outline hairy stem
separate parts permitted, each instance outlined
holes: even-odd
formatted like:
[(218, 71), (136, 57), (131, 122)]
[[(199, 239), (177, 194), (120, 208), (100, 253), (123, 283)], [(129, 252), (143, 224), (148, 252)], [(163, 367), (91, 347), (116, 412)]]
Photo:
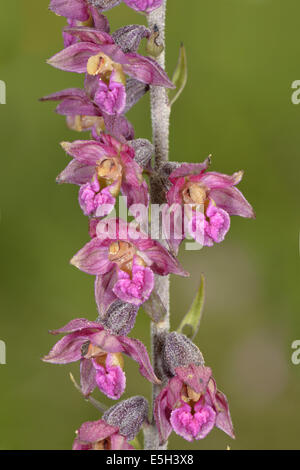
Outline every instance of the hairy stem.
[[(168, 161), (169, 151), (169, 137), (170, 107), (168, 101), (167, 91), (165, 88), (152, 86), (150, 91), (151, 95), (151, 114), (152, 122), (153, 142), (155, 149), (155, 174), (150, 181), (151, 204), (161, 204), (165, 202), (164, 186), (159, 174), (161, 164)], [(158, 323), (152, 323), (151, 328), (152, 355), (153, 359), (154, 369), (158, 377), (163, 381), (161, 374), (160, 362), (161, 358), (161, 341), (164, 336), (170, 329), (170, 319), (169, 290), (170, 286), (169, 277), (167, 276), (160, 279), (157, 283), (157, 290), (166, 309), (166, 316)], [(161, 7), (149, 14), (148, 19), (149, 28), (153, 31), (158, 31), (159, 35), (157, 39), (158, 43), (164, 46), (164, 50), (156, 60), (165, 70), (165, 31), (166, 9), (167, 0), (164, 0)], [(152, 423), (146, 428), (144, 433), (145, 449), (149, 450), (166, 449), (167, 443), (160, 447), (158, 432), (153, 418)], [(153, 407), (156, 398), (162, 387), (155, 385), (153, 388)], [(161, 234), (158, 226), (154, 235), (157, 240)]]

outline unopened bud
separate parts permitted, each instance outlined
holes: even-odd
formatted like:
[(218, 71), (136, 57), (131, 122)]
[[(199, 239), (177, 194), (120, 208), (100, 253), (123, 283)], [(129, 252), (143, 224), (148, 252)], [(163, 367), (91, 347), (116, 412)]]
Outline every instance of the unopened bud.
[(109, 330), (114, 334), (119, 335), (127, 335), (131, 331), (134, 326), (138, 310), (138, 307), (132, 304), (124, 302), (118, 299), (112, 303), (108, 309), (103, 315), (99, 315), (99, 319), (104, 327)]
[(173, 332), (167, 335), (166, 335), (163, 348), (163, 365), (165, 373), (170, 377), (176, 375), (175, 369), (178, 367), (184, 367), (188, 366), (192, 364), (199, 365), (204, 365), (204, 360), (202, 354), (196, 345), (189, 339), (185, 335), (175, 332)]
[(140, 430), (143, 423), (147, 421), (149, 407), (148, 402), (143, 396), (136, 396), (126, 400), (125, 400), (112, 407), (104, 413), (103, 418), (109, 425), (118, 427), (120, 434), (126, 437), (129, 441), (133, 440)]

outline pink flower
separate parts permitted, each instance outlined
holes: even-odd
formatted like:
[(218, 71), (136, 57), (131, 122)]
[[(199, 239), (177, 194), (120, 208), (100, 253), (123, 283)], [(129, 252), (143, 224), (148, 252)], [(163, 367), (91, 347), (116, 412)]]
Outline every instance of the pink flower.
[(81, 387), (84, 395), (89, 395), (97, 387), (108, 397), (115, 400), (119, 399), (124, 392), (126, 384), (126, 377), (123, 369), (124, 365), (122, 354), (127, 355), (139, 363), (140, 369), (140, 373), (151, 382), (156, 383), (160, 383), (153, 371), (147, 351), (144, 345), (138, 340), (119, 335), (113, 335), (108, 331), (99, 323), (95, 322), (91, 322), (85, 319), (75, 319), (70, 322), (64, 327), (50, 332), (53, 334), (66, 334), (63, 338), (57, 342), (50, 352), (42, 359), (46, 362), (57, 364), (65, 364), (80, 361)]
[(115, 405), (107, 410), (103, 415), (101, 420), (84, 423), (76, 433), (77, 435), (73, 446), (73, 450), (135, 450), (128, 442), (132, 441), (139, 432), (145, 422), (148, 422), (148, 417), (149, 407), (148, 402), (144, 397), (138, 396), (134, 396)]
[[(84, 73), (92, 80), (98, 105), (101, 105), (101, 111), (117, 114), (121, 113), (125, 109), (126, 94), (125, 90), (126, 80), (126, 75), (148, 85), (159, 86), (170, 88), (174, 88), (174, 85), (168, 77), (164, 70), (152, 58), (143, 56), (135, 52), (123, 52), (122, 48), (111, 35), (104, 31), (92, 28), (84, 27), (66, 27), (64, 32), (72, 36), (79, 41), (67, 47), (48, 60), (49, 64), (62, 70), (79, 73)], [(141, 33), (139, 27), (135, 36), (139, 41), (145, 33), (144, 28)], [(123, 42), (119, 37), (118, 41)]]
[(95, 294), (100, 316), (118, 298), (126, 302), (139, 306), (148, 299), (154, 287), (154, 273), (163, 276), (173, 273), (184, 276), (189, 275), (182, 268), (176, 259), (158, 242), (153, 240), (134, 226), (126, 223), (120, 219), (108, 219), (95, 224), (93, 220), (91, 224), (91, 232), (94, 238), (81, 249), (72, 259), (71, 263), (88, 274), (96, 275)]
[[(62, 101), (55, 110), (58, 114), (66, 116), (68, 127), (73, 130), (79, 132), (91, 131), (94, 138), (98, 140), (100, 135), (105, 131), (110, 134), (121, 140), (132, 140), (134, 137), (134, 130), (132, 126), (123, 115), (113, 116), (103, 113), (99, 107), (95, 103), (94, 99), (95, 91), (91, 80), (85, 80), (85, 90), (75, 88), (67, 89), (57, 92), (41, 98), (41, 101)], [(130, 90), (134, 88), (132, 85), (127, 93), (127, 97), (129, 104), (125, 110), (127, 112), (146, 91), (146, 88), (141, 88), (139, 93), (136, 98)], [(133, 84), (128, 79), (128, 81), (128, 86)]]
[[(223, 241), (230, 227), (230, 215), (238, 215), (242, 217), (251, 218), (255, 217), (252, 207), (236, 187), (243, 177), (243, 171), (235, 173), (231, 176), (215, 172), (206, 172), (210, 163), (210, 158), (199, 164), (190, 164), (184, 163), (174, 170), (169, 177), (171, 187), (167, 193), (167, 200), (170, 207), (169, 210), (173, 215), (173, 225), (169, 240), (175, 252), (177, 252), (180, 242), (186, 237), (182, 227), (184, 216), (188, 221), (188, 227), (190, 235), (198, 242), (204, 246), (211, 246), (215, 243)], [(184, 209), (184, 214), (175, 214), (175, 207), (178, 212), (178, 207)], [(176, 235), (181, 231), (181, 238)]]
[(134, 160), (135, 152), (133, 148), (120, 142), (111, 136), (106, 134), (102, 134), (100, 142), (96, 141), (76, 141), (72, 143), (63, 142), (62, 146), (73, 159), (58, 177), (56, 182), (63, 183), (73, 183), (81, 186), (79, 193), (79, 203), (85, 215), (103, 217), (109, 214), (112, 210), (116, 202), (116, 198), (120, 191), (127, 197), (128, 206), (135, 204), (141, 204), (147, 208), (149, 201), (148, 187), (142, 176), (143, 170)]
[(165, 442), (168, 438), (172, 431), (189, 441), (198, 440), (205, 438), (215, 426), (221, 429), (231, 437), (234, 438), (234, 433), (227, 400), (224, 394), (217, 390), (215, 381), (210, 368), (193, 364), (187, 366), (175, 368), (175, 376), (170, 379), (167, 386), (163, 389), (156, 399), (155, 408), (155, 419), (159, 431), (161, 442)]

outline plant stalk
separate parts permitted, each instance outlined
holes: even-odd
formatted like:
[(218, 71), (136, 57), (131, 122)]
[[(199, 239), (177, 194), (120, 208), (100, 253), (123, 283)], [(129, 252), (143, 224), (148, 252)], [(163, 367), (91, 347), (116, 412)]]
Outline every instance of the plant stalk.
[[(165, 190), (162, 178), (160, 178), (160, 168), (162, 164), (168, 161), (169, 155), (169, 139), (170, 109), (167, 92), (166, 88), (160, 87), (152, 86), (150, 91), (151, 97), (151, 116), (152, 122), (153, 144), (155, 148), (155, 157), (154, 174), (150, 179), (151, 204), (161, 204), (165, 203)], [(161, 358), (161, 346), (163, 337), (170, 331), (170, 286), (169, 275), (159, 279), (157, 283), (157, 291), (166, 309), (166, 313), (163, 319), (158, 323), (151, 322), (151, 334), (152, 356), (155, 373), (163, 381), (161, 386), (153, 385), (152, 408), (154, 408), (155, 400), (165, 382), (162, 376), (160, 364)], [(166, 13), (167, 0), (164, 0), (162, 6), (148, 15), (148, 24), (151, 31), (157, 30), (159, 34), (157, 41), (163, 48), (163, 52), (155, 59), (164, 70), (165, 68), (165, 35)], [(144, 446), (145, 450), (162, 450), (167, 448), (167, 443), (160, 445), (158, 431), (153, 416), (152, 421), (144, 430)], [(156, 227), (153, 235), (155, 239), (160, 239), (160, 228)], [(160, 240), (163, 245), (164, 240)]]

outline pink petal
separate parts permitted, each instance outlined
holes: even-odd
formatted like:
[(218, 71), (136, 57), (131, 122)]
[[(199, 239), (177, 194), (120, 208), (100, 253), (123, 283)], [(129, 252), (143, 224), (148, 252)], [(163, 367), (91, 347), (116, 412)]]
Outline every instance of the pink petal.
[(96, 380), (96, 371), (93, 365), (93, 363), (91, 359), (86, 359), (82, 358), (80, 364), (80, 379), (81, 389), (84, 396), (88, 396), (93, 392), (97, 385)]
[(130, 278), (129, 274), (119, 270), (118, 273), (118, 280), (114, 286), (113, 291), (117, 297), (126, 302), (131, 303), (138, 306), (144, 302), (149, 299), (154, 286), (154, 275), (151, 269), (141, 266), (134, 264), (132, 271), (132, 278)]
[(196, 366), (192, 364), (188, 367), (180, 367), (176, 368), (176, 375), (180, 380), (191, 388), (197, 393), (201, 394), (205, 393), (208, 383), (212, 375), (212, 370), (208, 367), (200, 366)]
[(210, 198), (214, 201), (217, 206), (226, 211), (230, 215), (237, 215), (242, 217), (251, 218), (255, 218), (255, 214), (252, 207), (242, 194), (237, 188), (233, 187), (227, 187), (229, 188), (216, 189), (210, 190)]
[(129, 338), (124, 336), (119, 336), (118, 338), (123, 348), (123, 352), (136, 361), (140, 366), (139, 370), (141, 374), (148, 380), (153, 383), (160, 384), (160, 380), (156, 376), (152, 367), (146, 347), (142, 343), (136, 339)]
[(89, 274), (94, 275), (99, 275), (104, 274), (108, 272), (112, 269), (113, 265), (108, 258), (108, 243), (98, 238), (93, 238), (90, 242), (85, 245), (71, 260), (70, 262), (79, 269)]
[[(64, 31), (72, 35), (77, 38), (82, 42), (97, 44), (98, 46), (103, 45), (109, 45), (107, 44), (113, 45), (114, 41), (110, 35), (106, 32), (98, 29), (88, 27), (80, 26), (75, 27), (64, 27)], [(98, 52), (102, 52), (98, 48)]]
[(96, 360), (93, 360), (93, 364), (96, 371), (96, 381), (97, 385), (101, 392), (105, 394), (109, 398), (114, 400), (118, 400), (125, 391), (126, 383), (126, 378), (124, 373), (120, 366), (110, 365), (111, 360), (111, 356), (108, 354), (106, 361), (106, 366), (104, 367), (98, 364), (97, 364)]
[(200, 175), (204, 173), (206, 171), (210, 164), (210, 158), (207, 158), (203, 163), (197, 164), (189, 163), (191, 164), (185, 163), (183, 164), (172, 172), (169, 178), (172, 183), (175, 183), (178, 178), (183, 178), (187, 176), (194, 175)]
[(126, 102), (126, 92), (125, 88), (123, 84), (115, 81), (111, 78), (109, 85), (105, 85), (107, 84), (101, 80), (99, 80), (98, 90), (97, 91), (94, 98), (95, 102), (99, 107), (101, 111), (110, 115), (118, 115), (122, 114), (125, 108)]
[(64, 170), (60, 174), (55, 181), (60, 184), (63, 183), (69, 183), (73, 184), (80, 185), (84, 184), (91, 180), (95, 172), (94, 167), (86, 165), (85, 163), (82, 163), (75, 160), (72, 160)]
[(83, 22), (89, 20), (89, 14), (86, 2), (85, 0), (51, 0), (49, 7), (49, 9), (56, 13), (58, 15), (63, 16), (70, 19), (75, 19)]
[(78, 431), (77, 437), (81, 442), (90, 443), (95, 443), (102, 440), (106, 439), (112, 436), (113, 434), (118, 433), (118, 427), (111, 426), (102, 420), (95, 421), (87, 422), (82, 425)]
[(103, 275), (97, 275), (95, 282), (95, 297), (100, 317), (103, 317), (111, 305), (117, 298), (113, 290), (118, 278), (117, 272), (117, 268), (114, 266), (111, 270)]
[(135, 448), (127, 442), (126, 438), (122, 436), (119, 434), (113, 434), (111, 438), (111, 450), (135, 450)]
[(105, 145), (93, 140), (86, 141), (84, 140), (78, 140), (71, 143), (67, 142), (64, 142), (61, 144), (64, 150), (71, 156), (79, 162), (93, 167), (106, 156), (115, 156), (114, 150)]
[(51, 350), (48, 355), (43, 358), (43, 361), (55, 364), (65, 364), (78, 361), (82, 357), (81, 348), (84, 343), (89, 340), (89, 334), (80, 332), (76, 332), (67, 335), (57, 342)]
[(174, 88), (175, 87), (171, 80), (168, 77), (165, 71), (160, 67), (158, 63), (151, 58), (142, 56), (136, 53), (126, 53), (126, 62), (123, 66), (123, 71), (130, 76), (144, 83), (159, 86), (170, 88)]
[(170, 421), (173, 428), (176, 433), (185, 439), (191, 442), (195, 439), (198, 440), (205, 438), (215, 425), (216, 415), (215, 411), (209, 406), (199, 406), (196, 403), (195, 412), (193, 415), (191, 408), (187, 403), (178, 408), (171, 413)]
[(86, 71), (88, 60), (91, 56), (99, 54), (99, 46), (95, 44), (88, 42), (79, 42), (68, 47), (59, 52), (48, 60), (47, 62), (54, 67), (66, 71), (80, 73), (85, 73)]
[(61, 334), (77, 332), (84, 330), (93, 330), (93, 329), (102, 331), (104, 329), (103, 328), (100, 324), (96, 322), (92, 322), (83, 318), (78, 318), (80, 319), (76, 319), (72, 320), (62, 328), (50, 331), (51, 334)]

